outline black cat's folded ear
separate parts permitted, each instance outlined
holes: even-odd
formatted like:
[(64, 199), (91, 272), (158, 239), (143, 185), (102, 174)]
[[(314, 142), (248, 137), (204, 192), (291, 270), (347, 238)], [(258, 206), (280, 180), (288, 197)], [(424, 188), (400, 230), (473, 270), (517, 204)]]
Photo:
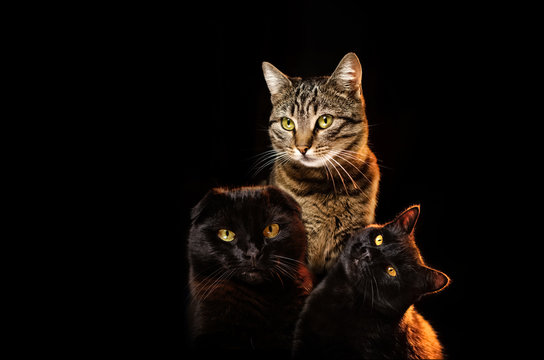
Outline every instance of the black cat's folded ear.
[(221, 188), (213, 188), (207, 192), (203, 198), (191, 209), (190, 216), (192, 224), (196, 224), (203, 214), (210, 206), (211, 199), (216, 195), (225, 191)]
[(262, 66), (264, 77), (272, 97), (282, 92), (286, 88), (292, 86), (292, 84), (288, 77), (271, 64), (267, 62), (263, 62)]
[(424, 278), (423, 291), (424, 294), (436, 293), (442, 290), (449, 285), (450, 281), (448, 276), (442, 272), (425, 266), (423, 273)]
[(362, 70), (360, 62), (357, 56), (352, 51), (344, 56), (335, 70), (328, 80), (328, 83), (336, 83), (342, 89), (346, 91), (353, 91), (360, 90), (361, 86)]
[(403, 212), (399, 215), (397, 217), (392, 223), (399, 229), (403, 232), (407, 234), (411, 234), (413, 232), (419, 216), (420, 210), (420, 205), (414, 205)]

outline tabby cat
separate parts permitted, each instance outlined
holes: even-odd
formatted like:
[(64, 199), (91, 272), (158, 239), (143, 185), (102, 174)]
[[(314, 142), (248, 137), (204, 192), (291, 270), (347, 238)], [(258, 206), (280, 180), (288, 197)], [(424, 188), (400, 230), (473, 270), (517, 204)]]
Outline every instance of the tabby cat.
[(265, 79), (271, 94), (272, 110), (269, 123), (269, 133), (276, 160), (270, 176), (270, 183), (286, 191), (296, 199), (302, 208), (303, 221), (308, 232), (308, 266), (318, 277), (331, 267), (342, 248), (345, 241), (352, 231), (374, 222), (374, 218), (380, 174), (376, 158), (368, 146), (368, 127), (361, 85), (361, 65), (355, 53), (348, 53), (341, 61), (331, 76), (304, 78), (288, 77), (268, 62), (262, 64)]
[(384, 225), (371, 225), (353, 235), (346, 245), (336, 264), (308, 298), (297, 325), (294, 344), (294, 358), (377, 359), (443, 359), (442, 347), (432, 327), (414, 308), (413, 304), (423, 295), (438, 292), (448, 285), (449, 279), (444, 273), (431, 268), (425, 264), (415, 243), (413, 231), (419, 215), (419, 206), (414, 206), (401, 213), (396, 219)]
[(304, 302), (312, 287), (311, 276), (303, 261), (307, 242), (299, 206), (288, 194), (272, 186), (260, 186), (231, 189), (219, 188), (212, 189), (192, 210), (192, 224), (189, 235), (188, 250), (190, 265), (189, 287), (192, 298), (190, 311), (192, 342), (200, 357), (209, 352), (221, 352), (223, 359), (226, 352), (252, 354), (256, 351), (272, 351), (279, 356), (288, 357), (291, 351), (292, 338), (296, 321)]

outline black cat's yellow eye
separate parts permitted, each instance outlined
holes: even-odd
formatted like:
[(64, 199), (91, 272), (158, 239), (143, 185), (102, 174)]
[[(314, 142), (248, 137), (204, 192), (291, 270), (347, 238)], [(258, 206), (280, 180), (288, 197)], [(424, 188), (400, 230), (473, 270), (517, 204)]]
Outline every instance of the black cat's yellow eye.
[(397, 276), (397, 272), (396, 271), (392, 266), (388, 266), (387, 269), (387, 271), (388, 275), (393, 277)]
[(374, 239), (376, 245), (378, 245), (378, 246), (382, 244), (383, 242), (383, 237), (382, 235), (378, 235), (377, 237), (376, 235), (375, 241)]
[(267, 238), (272, 238), (276, 237), (279, 231), (279, 225), (277, 224), (272, 224), (268, 226), (263, 230), (263, 235)]
[(326, 114), (319, 117), (317, 121), (317, 125), (322, 129), (325, 129), (331, 126), (333, 122), (333, 117), (330, 115)]
[(287, 117), (282, 117), (281, 120), (281, 126), (286, 130), (291, 131), (293, 130), (295, 126), (294, 121)]
[(222, 240), (228, 242), (232, 241), (235, 237), (235, 233), (229, 230), (225, 229), (220, 229), (217, 234), (218, 237)]

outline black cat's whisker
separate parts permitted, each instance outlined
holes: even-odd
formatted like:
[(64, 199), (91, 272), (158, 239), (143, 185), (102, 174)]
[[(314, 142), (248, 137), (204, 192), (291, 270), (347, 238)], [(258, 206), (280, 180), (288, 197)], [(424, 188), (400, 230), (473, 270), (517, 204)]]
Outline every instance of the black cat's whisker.
[(197, 301), (203, 301), (209, 294), (211, 289), (213, 289), (214, 285), (219, 282), (224, 273), (220, 273), (222, 274), (218, 277), (211, 277), (207, 279), (201, 284), (200, 285), (198, 289), (194, 295), (194, 299)]
[[(373, 282), (374, 283), (376, 287), (376, 296), (378, 301), (382, 301), (382, 299), (380, 295), (379, 288), (377, 281), (374, 275), (372, 273), (371, 282), (371, 286)], [(374, 298), (374, 291), (373, 293), (373, 300)], [(372, 304), (372, 310), (373, 308), (373, 302)]]
[(274, 270), (279, 274), (281, 274), (285, 276), (288, 276), (285, 270), (281, 269), (277, 264), (275, 265), (273, 265)]
[(275, 260), (274, 258), (274, 263), (273, 267), (280, 272), (286, 276), (294, 280), (296, 280), (296, 275), (298, 271), (298, 268), (292, 265), (282, 262), (280, 259), (276, 258)]
[(278, 272), (273, 268), (271, 270), (274, 276), (275, 275), (277, 277), (282, 285), (283, 289), (285, 287), (283, 281), (283, 280)]
[[(370, 271), (367, 267), (363, 267), (364, 276), (362, 280), (364, 281), (363, 291), (364, 289), (363, 301), (366, 302), (366, 297), (368, 293), (370, 296), (370, 301), (371, 309), (373, 309), (374, 297), (374, 292), (372, 280), (372, 275)], [(369, 285), (370, 287), (370, 291), (366, 290)]]
[(236, 270), (236, 268), (232, 269), (230, 269), (221, 274), (218, 278), (216, 278), (214, 282), (206, 289), (207, 291), (201, 295), (200, 301), (203, 301), (209, 296), (220, 286), (223, 281), (227, 280), (233, 275)]
[(287, 276), (294, 280), (296, 279), (296, 276), (292, 273), (289, 271), (294, 271), (294, 269), (289, 267), (288, 265), (279, 261), (276, 261), (275, 266), (276, 269), (286, 276)]
[(199, 283), (198, 287), (196, 289), (195, 294), (192, 296), (196, 299), (200, 297), (206, 290), (210, 284), (212, 284), (215, 280), (217, 275), (223, 271), (226, 271), (221, 267), (219, 267), (209, 274), (194, 274), (194, 279), (198, 281)]
[(293, 280), (296, 280), (296, 276), (290, 272), (292, 270), (283, 266), (285, 265), (280, 262), (276, 262), (273, 267), (278, 273), (283, 275)]
[(305, 263), (301, 261), (288, 257), (279, 255), (272, 255), (272, 256), (290, 261), (303, 265), (305, 265)]
[(271, 257), (275, 258), (275, 261), (280, 264), (284, 266), (289, 267), (291, 270), (298, 271), (298, 267), (301, 265), (305, 266), (306, 265), (302, 262), (298, 260), (278, 255), (272, 255)]

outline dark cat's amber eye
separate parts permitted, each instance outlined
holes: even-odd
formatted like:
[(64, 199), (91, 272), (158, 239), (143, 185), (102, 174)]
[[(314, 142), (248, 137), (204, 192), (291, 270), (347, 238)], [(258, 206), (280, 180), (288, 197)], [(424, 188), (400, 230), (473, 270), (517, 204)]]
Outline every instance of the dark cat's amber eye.
[(388, 266), (387, 269), (388, 276), (389, 275), (393, 277), (397, 276), (397, 272), (396, 271), (392, 266)]
[(271, 238), (276, 237), (279, 231), (279, 225), (277, 224), (272, 224), (268, 226), (263, 230), (263, 235), (268, 238)]
[(317, 125), (322, 129), (325, 129), (331, 126), (333, 122), (333, 117), (330, 115), (326, 114), (319, 117), (317, 121)]
[(381, 235), (377, 235), (379, 236), (376, 236), (375, 240), (375, 244), (379, 246), (380, 245), (383, 243), (383, 236)]
[(228, 242), (232, 241), (235, 237), (235, 233), (229, 230), (225, 229), (220, 229), (217, 234), (218, 237), (222, 240)]
[(282, 127), (286, 130), (291, 131), (293, 130), (295, 126), (293, 120), (287, 117), (282, 117), (281, 119), (281, 123)]

